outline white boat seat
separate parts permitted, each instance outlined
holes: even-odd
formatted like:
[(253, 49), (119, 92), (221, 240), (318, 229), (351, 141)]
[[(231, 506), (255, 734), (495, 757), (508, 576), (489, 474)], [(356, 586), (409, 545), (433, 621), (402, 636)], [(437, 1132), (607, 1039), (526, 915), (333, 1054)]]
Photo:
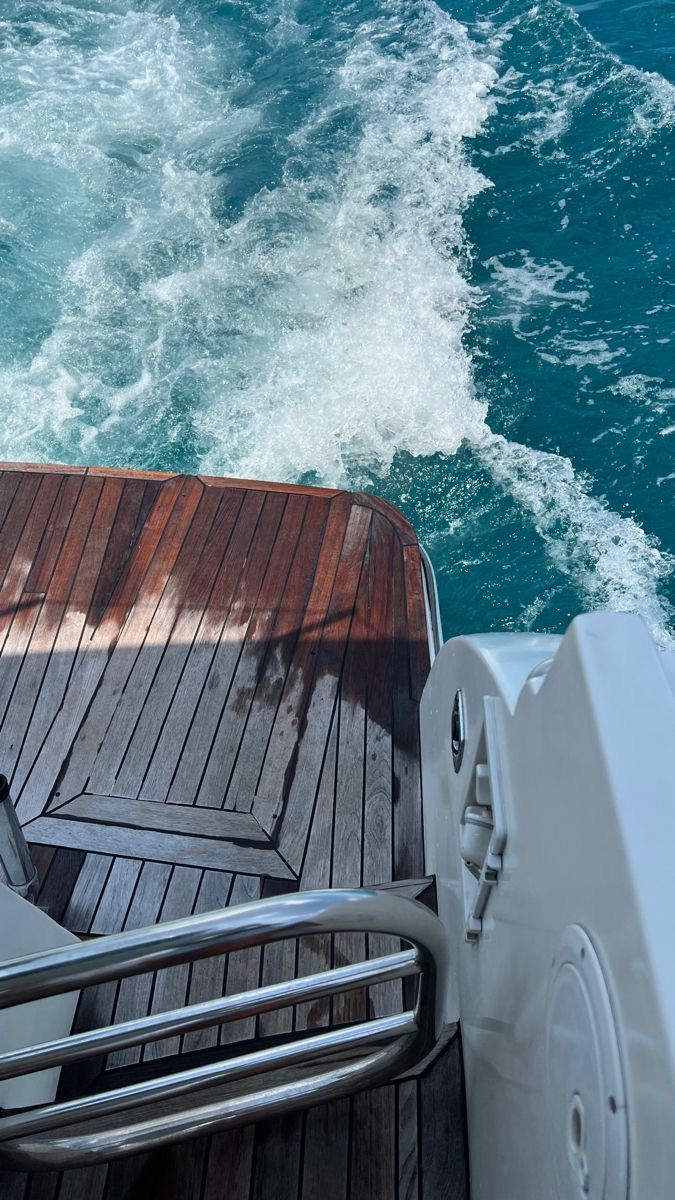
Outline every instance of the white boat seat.
[[(0, 963), (31, 953), (67, 946), (79, 942), (77, 937), (61, 927), (40, 909), (0, 882)], [(0, 1010), (0, 1053), (5, 1054), (38, 1042), (46, 1042), (70, 1034), (79, 993), (74, 991)], [(60, 1072), (60, 1066), (32, 1074), (0, 1081), (0, 1108), (13, 1109), (49, 1103), (55, 1098)]]

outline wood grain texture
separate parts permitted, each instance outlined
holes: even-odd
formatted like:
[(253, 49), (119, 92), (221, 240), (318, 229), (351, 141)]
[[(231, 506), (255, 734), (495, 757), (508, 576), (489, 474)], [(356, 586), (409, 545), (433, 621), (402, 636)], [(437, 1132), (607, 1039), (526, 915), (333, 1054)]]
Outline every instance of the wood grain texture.
[[(419, 700), (429, 666), (423, 583), (417, 538), (404, 517), (373, 497), (289, 485), (80, 468), (0, 465), (0, 769), (10, 775), (14, 798), (41, 873), (40, 905), (81, 936), (93, 937), (300, 889), (366, 884), (399, 887), (403, 895), (434, 895), (424, 872), (419, 747)], [(414, 1200), (465, 1196), (461, 1064), (451, 1044), (424, 1074), (335, 1104), (96, 1169), (32, 1177), (3, 1173), (2, 1194), (17, 1200), (123, 1200), (158, 1193), (170, 1200), (259, 1200), (292, 1196), (294, 1200)], [(388, 951), (394, 940), (341, 934), (255, 948), (85, 990), (78, 1005), (76, 1028), (129, 1019)], [(394, 983), (331, 1001), (323, 1000), (120, 1051), (62, 1072), (62, 1097), (95, 1085), (101, 1071), (143, 1073), (168, 1056), (230, 1054), (239, 1038), (261, 1046), (267, 1039), (397, 1009), (402, 987)]]

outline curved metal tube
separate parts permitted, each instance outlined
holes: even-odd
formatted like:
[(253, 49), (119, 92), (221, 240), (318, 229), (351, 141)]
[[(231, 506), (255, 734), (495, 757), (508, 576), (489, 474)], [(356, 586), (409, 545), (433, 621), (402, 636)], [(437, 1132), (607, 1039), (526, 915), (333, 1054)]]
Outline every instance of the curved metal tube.
[[(290, 894), (15, 959), (0, 967), (0, 1009), (111, 980), (272, 942), (321, 933), (355, 932), (393, 935), (414, 945), (414, 969), (420, 972), (416, 1011), (335, 1029), (280, 1046), (73, 1101), (0, 1118), (0, 1149), (23, 1167), (76, 1165), (123, 1155), (182, 1138), (333, 1098), (384, 1080), (411, 1067), (428, 1053), (440, 1032), (443, 1017), (442, 986), (447, 974), (445, 935), (440, 920), (419, 902), (388, 892), (369, 889), (345, 889)], [(178, 1113), (159, 1114), (129, 1123), (99, 1127), (104, 1117), (158, 1099), (185, 1094), (231, 1079), (309, 1061), (323, 1055), (385, 1038), (394, 1043), (355, 1062), (325, 1069), (320, 1075), (205, 1104), (199, 1098)], [(97, 1127), (80, 1134), (36, 1139), (28, 1136), (89, 1117), (98, 1116)], [(335, 991), (363, 984), (364, 963), (332, 972)], [(386, 970), (387, 959), (399, 978), (410, 973), (410, 955), (398, 954), (377, 959), (378, 969)], [(127, 1044), (145, 1040), (143, 1030), (126, 1025)], [(24, 1060), (42, 1063), (36, 1047), (17, 1053)], [(187, 1021), (190, 1008), (160, 1016)], [(92, 1041), (113, 1037), (112, 1029), (94, 1031)], [(58, 1062), (83, 1055), (69, 1055), (66, 1047)], [(248, 1004), (249, 1011), (256, 1011), (255, 994)], [(288, 989), (304, 984), (289, 980)]]

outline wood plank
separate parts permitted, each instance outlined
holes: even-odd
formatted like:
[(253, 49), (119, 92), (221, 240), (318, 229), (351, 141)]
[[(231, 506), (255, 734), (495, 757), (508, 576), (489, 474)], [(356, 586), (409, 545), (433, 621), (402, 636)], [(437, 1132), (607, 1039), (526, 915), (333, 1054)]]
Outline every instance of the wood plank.
[(42, 577), (36, 581), (45, 589), (44, 602), (32, 610), (37, 620), (31, 623), (30, 640), (23, 649), (28, 651), (22, 659), (18, 646), (10, 647), (8, 638), (4, 653), (13, 655), (17, 679), (16, 687), (4, 715), (1, 738), (5, 774), (12, 778), (40, 694), (58, 633), (81, 560), (102, 487), (102, 481), (94, 481), (89, 485), (79, 477), (65, 479), (50, 518), (57, 517), (48, 538), (49, 556), (41, 562)]
[[(193, 1004), (225, 994), (224, 984), (227, 965), (227, 957), (222, 955), (196, 961), (192, 964), (188, 995), (188, 1003)], [(201, 883), (194, 908), (194, 913), (199, 914), (225, 908), (228, 903), (234, 877), (228, 873), (204, 871)], [(219, 1036), (218, 1025), (183, 1035), (181, 1050), (187, 1052), (204, 1049), (218, 1044)]]
[(29, 1185), (29, 1178), (26, 1174), (6, 1169), (0, 1169), (0, 1196), (5, 1200), (25, 1200), (26, 1195)]
[[(263, 948), (260, 981), (263, 986), (282, 982), (294, 978), (296, 974), (297, 939), (286, 939), (281, 941), (271, 943)], [(292, 1007), (284, 1007), (260, 1015), (258, 1019), (258, 1038), (266, 1038), (290, 1032), (293, 1028), (294, 1011)], [(264, 880), (262, 891), (263, 898), (289, 893), (289, 886), (286, 881), (272, 880)]]
[[(160, 914), (160, 924), (189, 916), (193, 911), (202, 878), (202, 871), (177, 865), (173, 871)], [(158, 971), (155, 975), (150, 1012), (155, 1013), (185, 1006), (189, 986), (190, 966), (188, 962)], [(180, 1048), (180, 1036), (149, 1043), (143, 1048), (143, 1061), (149, 1061), (172, 1054), (177, 1054)]]
[[(291, 679), (287, 702), (283, 698), (275, 731), (274, 753), (268, 753), (258, 793), (270, 798), (276, 791), (277, 799), (270, 812), (259, 815), (257, 802), (253, 812), (264, 828), (274, 827), (279, 821), (278, 842), (280, 851), (295, 871), (301, 870), (326, 742), (355, 607), (357, 581), (361, 574), (369, 534), (371, 514), (368, 510), (354, 506), (350, 514), (326, 618), (325, 631), (318, 649), (312, 689), (305, 709), (292, 691), (305, 691), (305, 683), (296, 675)], [(292, 704), (300, 737), (291, 738), (288, 726), (288, 706)], [(273, 763), (278, 771), (283, 762), (284, 769), (273, 780), (271, 773)], [(283, 758), (279, 762), (279, 751), (283, 745)], [(280, 795), (279, 780), (285, 781)]]
[(0, 475), (0, 535), (4, 528), (5, 522), (11, 510), (12, 503), (22, 477), (21, 473), (17, 472), (2, 472)]
[(57, 498), (45, 527), (39, 548), (32, 560), (30, 571), (26, 579), (24, 591), (39, 594), (46, 591), (57, 563), (63, 542), (77, 501), (83, 484), (83, 476), (69, 475), (64, 478), (58, 493)]
[[(303, 618), (314, 582), (322, 542), (329, 533), (335, 546), (345, 506), (344, 501), (333, 517), (332, 531), (326, 528), (329, 512), (329, 505), (322, 501), (311, 505), (305, 519), (274, 622), (248, 714), (244, 738), (239, 747), (226, 801), (227, 806), (249, 812), (253, 803), (270, 737), (297, 644), (302, 632)], [(330, 562), (324, 558), (323, 567), (330, 568)]]
[(3, 583), (9, 566), (31, 510), (41, 482), (38, 475), (27, 475), (19, 478), (19, 484), (3, 514), (2, 529), (2, 537), (0, 541), (0, 578)]
[[(144, 536), (136, 545), (126, 565), (105, 616), (88, 642), (86, 655), (79, 657), (73, 671), (70, 694), (72, 702), (62, 707), (52, 725), (24, 786), (25, 795), (18, 796), (17, 812), (24, 823), (43, 808), (44, 797), (49, 797), (63, 773), (64, 747), (70, 747), (78, 738), (65, 773), (73, 772), (68, 784), (73, 796), (84, 790), (91, 753), (86, 734), (78, 733), (83, 720), (96, 706), (98, 722), (89, 727), (92, 738), (99, 739), (109, 720), (106, 716), (116, 687), (122, 686), (128, 674), (142, 629), (158, 600), (175, 561), (182, 539), (201, 492), (180, 480), (167, 480), (144, 527)], [(113, 644), (118, 651), (130, 650), (128, 654), (118, 653), (116, 671), (109, 657)], [(105, 671), (108, 688), (103, 689), (103, 701), (96, 694)], [(78, 783), (83, 770), (85, 777)], [(135, 603), (140, 591), (141, 600)]]
[(446, 1051), (433, 1065), (420, 1081), (419, 1090), (421, 1108), (420, 1131), (420, 1162), (422, 1166), (422, 1200), (468, 1200), (469, 1192), (465, 1150), (466, 1124), (460, 1044), (457, 1036)]
[[(247, 492), (244, 496), (218, 575), (208, 610), (200, 626), (178, 686), (173, 698), (146, 776), (139, 793), (141, 798), (165, 799), (172, 785), (179, 761), (183, 760), (184, 750), (217, 649), (225, 630), (228, 613), (247, 560), (264, 499), (261, 493)], [(195, 778), (190, 781), (189, 792), (194, 793)], [(176, 800), (183, 801), (185, 796), (177, 796)]]
[(231, 477), (200, 475), (200, 480), (210, 487), (227, 488), (239, 486), (244, 487), (248, 490), (262, 490), (266, 492), (278, 492), (290, 495), (295, 494), (314, 497), (333, 498), (343, 493), (338, 489), (300, 485), (289, 483), (264, 481)]
[(133, 829), (95, 822), (70, 819), (52, 815), (34, 819), (26, 828), (26, 837), (32, 842), (94, 852), (98, 851), (104, 845), (112, 855), (218, 870), (233, 870), (255, 875), (271, 875), (277, 878), (294, 879), (294, 873), (274, 849), (221, 842), (214, 839), (142, 829)]
[(87, 597), (87, 606), (90, 610), (90, 620), (95, 626), (101, 618), (113, 594), (125, 564), (138, 539), (150, 507), (156, 497), (159, 485), (153, 485), (137, 479), (125, 481), (116, 477), (113, 481), (105, 478), (104, 488), (111, 490), (114, 485), (115, 493), (119, 498), (119, 509), (107, 545), (105, 557), (101, 564), (90, 593)]
[[(245, 493), (238, 491), (217, 496), (219, 504), (215, 519), (196, 568), (192, 573), (190, 587), (169, 638), (169, 642), (117, 775), (114, 788), (124, 795), (138, 796), (168, 713), (183, 677), (200, 629), (207, 622), (224, 559)], [(165, 798), (167, 789), (162, 790), (161, 799)], [(152, 798), (144, 791), (144, 799)]]
[(429, 657), (429, 647), (424, 596), (424, 588), (421, 559), (417, 547), (405, 546), (403, 550), (406, 598), (407, 631), (410, 651), (411, 695), (416, 702), (420, 701), (430, 666)]
[(53, 856), (48, 870), (41, 883), (38, 895), (38, 903), (56, 923), (62, 923), (62, 921), (84, 860), (84, 855), (77, 850), (57, 849)]
[[(8, 554), (5, 574), (0, 589), (0, 650), (4, 649), (6, 637), (16, 614), (20, 609), (19, 601), (31, 568), (35, 553), (39, 553), (40, 545), (61, 485), (60, 477), (46, 476), (42, 478), (36, 477), (37, 487), (26, 491), (27, 511), (23, 507), (17, 515), (22, 524), (13, 528), (11, 537), (2, 538), (7, 549), (12, 546), (12, 553)], [(22, 494), (20, 486), (16, 499)]]
[[(303, 720), (307, 703), (311, 693), (316, 672), (316, 657), (346, 539), (351, 509), (349, 498), (338, 497), (331, 505), (312, 579), (312, 586), (303, 611), (290, 665), (279, 702), (256, 789), (255, 813), (263, 827), (271, 829), (280, 815), (283, 792), (279, 781), (286, 781), (290, 765), (295, 760), (297, 735), (295, 731)], [(351, 542), (355, 539), (352, 527)]]
[(398, 1138), (397, 1144), (398, 1166), (398, 1200), (419, 1200), (420, 1188), (418, 1120), (418, 1085), (415, 1080), (398, 1083), (397, 1090)]
[(109, 721), (105, 738), (98, 748), (91, 766), (88, 791), (109, 796), (115, 789), (115, 780), (160, 665), (166, 653), (170, 638), (183, 606), (192, 603), (191, 584), (218, 508), (218, 496), (206, 491), (200, 497), (159, 601), (144, 632), (141, 645)]
[[(360, 886), (362, 882), (363, 818), (366, 743), (367, 677), (363, 668), (368, 637), (368, 555), (365, 570), (361, 570), (339, 697), (338, 763), (336, 777), (334, 817), (336, 836), (334, 840), (331, 882), (332, 887)], [(334, 997), (332, 1008), (333, 1021), (337, 1023), (366, 1019), (366, 995), (359, 990)], [(340, 966), (366, 958), (366, 939), (362, 934), (337, 934), (334, 939), (334, 966)]]
[[(377, 883), (391, 878), (393, 873), (392, 737), (393, 721), (393, 601), (392, 578), (395, 540), (393, 526), (377, 512), (372, 520), (368, 572), (368, 623), (366, 644), (364, 650), (367, 694), (363, 832), (363, 883)], [(402, 1010), (402, 986), (400, 981), (391, 981), (368, 990), (368, 1012), (377, 1017)], [(374, 934), (367, 938), (368, 956), (375, 957), (396, 951), (401, 945), (390, 937)]]
[[(21, 665), (41, 608), (41, 598), (21, 596), (32, 566), (34, 552), (38, 554), (63, 482), (58, 476), (42, 478), (0, 588), (0, 720), (5, 715)], [(16, 733), (5, 731), (4, 740), (13, 747), (16, 740)]]
[(300, 1195), (302, 1200), (347, 1200), (349, 1176), (348, 1172), (351, 1111), (351, 1100), (345, 1099), (313, 1108), (306, 1115), (304, 1146), (305, 1147)]
[[(128, 917), (142, 894), (137, 886), (141, 872), (147, 870), (141, 863), (125, 859), (116, 859), (113, 863), (100, 898), (92, 904), (87, 932), (93, 935), (120, 931), (128, 926)], [(107, 983), (85, 989), (81, 992), (74, 1023), (74, 1030), (80, 1032), (111, 1024), (120, 983), (114, 980)], [(105, 1067), (105, 1057), (96, 1057), (76, 1063), (62, 1071), (60, 1083), (59, 1098), (66, 1099), (81, 1095)], [(87, 870), (86, 859), (83, 871)]]
[[(136, 889), (125, 922), (125, 928), (132, 929), (144, 928), (156, 923), (163, 905), (172, 870), (168, 864), (144, 862)], [(154, 973), (126, 977), (120, 981), (114, 1009), (114, 1022), (118, 1023), (148, 1014), (154, 981)], [(108, 1056), (106, 1065), (108, 1069), (131, 1065), (141, 1060), (142, 1047), (133, 1046), (114, 1052)]]
[(96, 795), (85, 793), (50, 811), (59, 817), (76, 818), (127, 828), (167, 832), (226, 841), (236, 839), (263, 846), (270, 846), (270, 840), (250, 814), (210, 810), (202, 811), (190, 806), (166, 805), (128, 799), (124, 797)]
[(173, 600), (172, 573), (190, 530), (202, 497), (202, 490), (184, 486), (169, 516), (156, 552), (150, 562), (144, 581), (118, 635), (112, 654), (105, 662), (102, 677), (97, 682), (97, 691), (80, 727), (65, 769), (60, 775), (58, 792), (63, 800), (83, 792), (99, 757), (105, 757), (104, 749), (117, 744), (111, 729), (117, 711), (125, 712), (134, 704), (126, 687), (145, 648), (155, 618), (160, 623), (149, 652), (154, 659), (165, 646), (165, 636), (175, 617), (175, 604)]
[(202, 1191), (208, 1146), (208, 1139), (200, 1138), (186, 1143), (171, 1145), (155, 1154), (152, 1175), (152, 1186), (154, 1194), (161, 1197), (174, 1197), (178, 1200), (198, 1200)]
[(253, 1159), (253, 1175), (251, 1200), (297, 1200), (299, 1187), (303, 1124), (303, 1114), (292, 1113), (256, 1126)]
[[(169, 803), (186, 803), (199, 798), (199, 787), (210, 756), (213, 752), (213, 744), (243, 646), (246, 631), (262, 582), (286, 503), (286, 497), (277, 493), (265, 498), (254, 539), (235, 592), (225, 626), (213, 659), (188, 737), (178, 767), (167, 796)], [(227, 781), (223, 781), (220, 804), (224, 795)]]
[[(245, 1200), (249, 1200), (251, 1176), (253, 1168), (253, 1154), (254, 1126), (247, 1126), (224, 1134), (220, 1134), (210, 1139), (207, 1168), (204, 1180), (203, 1200)], [(183, 1200), (192, 1200), (186, 1196)]]
[(83, 1196), (88, 1200), (102, 1200), (106, 1187), (108, 1172), (108, 1164), (102, 1164), (98, 1166), (68, 1170), (61, 1175), (58, 1200), (81, 1200)]
[(64, 925), (72, 932), (86, 934), (90, 929), (92, 920), (105, 889), (113, 862), (113, 857), (107, 854), (87, 854), (72, 892), (63, 920)]
[(403, 552), (400, 546), (394, 548), (393, 593), (394, 649), (393, 720), (393, 776), (394, 836), (394, 878), (416, 877), (424, 874), (424, 865), (419, 728), (419, 707), (412, 697), (409, 670), (408, 632)]
[[(92, 934), (101, 934), (116, 932), (123, 928), (143, 865), (139, 858), (115, 858), (107, 879), (106, 886), (95, 912), (90, 928)], [(81, 847), (90, 850), (105, 847), (112, 854), (116, 853), (108, 838), (99, 835), (96, 846)]]
[(390, 503), (371, 493), (352, 493), (352, 500), (370, 508), (375, 513), (379, 513), (391, 527), (397, 541), (403, 546), (418, 546), (417, 536), (411, 523), (403, 512)]
[(351, 1169), (350, 1180), (350, 1200), (371, 1200), (374, 1196), (384, 1200), (396, 1200), (398, 1176), (396, 1154), (396, 1089), (391, 1084), (354, 1096), (352, 1115)]
[[(338, 730), (338, 710), (336, 706), (328, 742), (327, 754), (323, 765), (316, 805), (300, 882), (301, 891), (329, 887), (331, 883), (334, 830), (334, 810), (337, 762)], [(333, 938), (326, 933), (300, 939), (298, 944), (297, 975), (316, 973), (331, 968), (333, 960)], [(316, 1028), (329, 1025), (331, 1013), (331, 1001), (328, 996), (296, 1007), (295, 1021), (297, 1029)]]
[(272, 550), (250, 619), (243, 633), (243, 646), (231, 681), (230, 688), (201, 781), (196, 801), (199, 806), (221, 807), (225, 801), (233, 768), (246, 732), (249, 713), (274, 619), (285, 596), (287, 579), (297, 545), (301, 537), (307, 505), (307, 497), (294, 495), (288, 499), (274, 540)]
[[(226, 990), (230, 995), (256, 988), (259, 984), (261, 957), (260, 947), (253, 948), (237, 951), (229, 955), (227, 967)], [(237, 875), (234, 881), (229, 902), (231, 906), (259, 899), (261, 894), (261, 885), (259, 879), (249, 875)], [(252, 1017), (224, 1024), (220, 1030), (220, 1043), (225, 1044), (254, 1037), (256, 1029), (256, 1018)]]
[(87, 467), (53, 463), (48, 464), (40, 463), (28, 463), (16, 461), (0, 461), (0, 471), (7, 472), (35, 473), (40, 475), (51, 474), (78, 474), (83, 475), (87, 473)]
[[(24, 738), (19, 758), (12, 779), (12, 785), (15, 796), (21, 796), (27, 776), (35, 762), (56, 715), (60, 710), (84, 631), (92, 592), (105, 555), (120, 502), (121, 488), (117, 481), (104, 481), (93, 521), (77, 567), (77, 573), (68, 598), (42, 679), (40, 689)], [(25, 821), (30, 813), (42, 811), (47, 798), (41, 793), (36, 793), (32, 798), (27, 795), (23, 800), (22, 810)]]

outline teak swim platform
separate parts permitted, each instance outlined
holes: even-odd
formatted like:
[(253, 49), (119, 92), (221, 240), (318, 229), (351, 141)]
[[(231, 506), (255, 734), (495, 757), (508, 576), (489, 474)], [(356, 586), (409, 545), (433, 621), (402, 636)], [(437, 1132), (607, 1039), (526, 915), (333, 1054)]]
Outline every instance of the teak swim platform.
[[(0, 477), (0, 761), (41, 881), (37, 905), (84, 940), (293, 892), (372, 885), (434, 905), (433, 883), (424, 866), (418, 707), (433, 651), (433, 604), (416, 535), (401, 514), (370, 495), (241, 481), (85, 468), (3, 465)], [(450, 1031), (444, 1044), (405, 1077), (339, 1100), (109, 1163), (45, 1173), (0, 1172), (2, 1200), (117, 1200), (125, 1197), (377, 1200), (466, 1196), (460, 1047)], [(350, 964), (391, 949), (395, 939), (364, 934), (337, 934), (239, 949), (229, 956), (178, 965), (83, 990), (74, 1031), (120, 1022)], [(112, 1052), (106, 1059), (63, 1067), (57, 1100), (95, 1094), (103, 1069), (120, 1084), (153, 1077), (170, 1059), (203, 1064), (398, 1010), (409, 983), (399, 980)]]

